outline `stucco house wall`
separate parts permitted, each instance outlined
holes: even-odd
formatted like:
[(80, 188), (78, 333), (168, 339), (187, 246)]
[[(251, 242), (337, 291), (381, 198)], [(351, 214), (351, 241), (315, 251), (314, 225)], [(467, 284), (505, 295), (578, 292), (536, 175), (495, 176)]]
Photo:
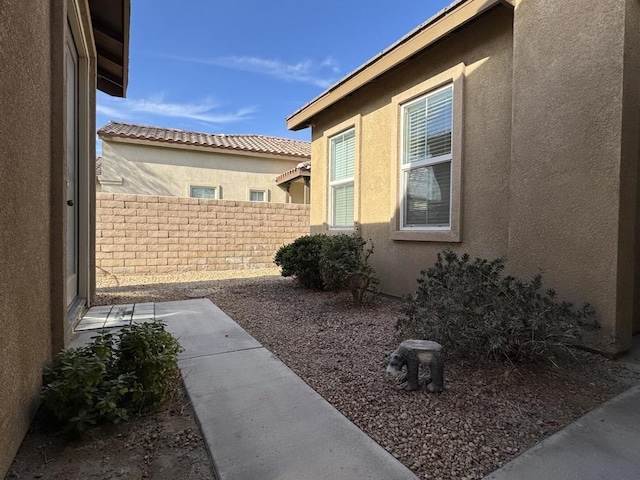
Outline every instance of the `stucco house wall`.
[(312, 168), (313, 172), (311, 222), (313, 232), (331, 232), (327, 225), (328, 213), (328, 178), (327, 145), (334, 126), (360, 122), (359, 165), (356, 182), (356, 198), (360, 199), (355, 216), (364, 237), (373, 239), (377, 253), (371, 257), (373, 266), (381, 275), (381, 288), (384, 292), (399, 295), (412, 291), (421, 269), (430, 264), (445, 244), (438, 242), (395, 241), (390, 238), (389, 226), (397, 206), (392, 200), (391, 169), (396, 165), (397, 157), (392, 140), (396, 134), (397, 108), (392, 101), (393, 97), (418, 85), (436, 75), (464, 63), (464, 119), (462, 176), (464, 185), (462, 226), (463, 244), (451, 244), (455, 250), (475, 252), (479, 255), (498, 256), (507, 249), (508, 211), (508, 187), (510, 142), (511, 74), (511, 13), (505, 9), (496, 9), (463, 31), (384, 76), (377, 82), (364, 86), (345, 102), (316, 117), (312, 135)]
[(637, 319), (640, 312), (633, 310), (634, 280), (639, 274), (633, 258), (640, 252), (635, 247), (639, 124), (640, 103), (637, 95), (640, 88), (637, 65), (639, 58), (637, 0), (618, 0), (603, 2), (588, 0), (562, 2), (522, 0), (518, 2), (514, 17), (514, 65), (513, 126), (510, 184), (509, 256), (512, 269), (528, 276), (542, 268), (549, 284), (557, 286), (574, 300), (591, 302), (596, 308), (601, 321), (613, 337), (607, 349), (626, 350), (630, 345), (634, 313)]
[[(329, 137), (355, 126), (354, 220), (365, 238), (371, 238), (377, 247), (372, 262), (381, 278), (381, 291), (397, 295), (414, 292), (419, 271), (435, 261), (436, 253), (448, 247), (477, 257), (507, 256), (509, 272), (526, 278), (542, 270), (546, 284), (555, 288), (563, 298), (579, 304), (588, 301), (596, 308), (603, 328), (593, 341), (600, 350), (614, 354), (628, 349), (632, 333), (640, 331), (640, 222), (635, 221), (640, 203), (638, 180), (640, 141), (640, 63), (639, 2), (635, 0), (573, 0), (562, 2), (542, 0), (460, 0), (288, 117), (289, 129), (312, 128), (312, 162), (311, 231), (316, 232), (341, 232), (327, 227), (329, 216)], [(441, 77), (454, 81), (453, 132), (452, 226), (449, 231), (432, 233), (398, 232), (395, 226), (399, 205), (398, 178), (401, 131), (400, 104), (442, 83)]]
[[(37, 408), (43, 368), (60, 348), (64, 347), (77, 316), (90, 301), (94, 283), (91, 273), (93, 248), (91, 221), (96, 211), (90, 200), (94, 192), (93, 165), (95, 158), (95, 93), (98, 81), (106, 91), (108, 81), (98, 77), (97, 47), (93, 42), (90, 13), (101, 20), (105, 5), (91, 0), (3, 0), (0, 9), (0, 136), (0, 254), (0, 382), (0, 477), (4, 477)], [(67, 138), (70, 130), (77, 142), (79, 212), (79, 247), (75, 256), (79, 266), (78, 279), (72, 291), (68, 291), (67, 250)], [(120, 22), (126, 34), (119, 44), (124, 56), (119, 66), (124, 82), (108, 93), (123, 95), (126, 88), (128, 44), (128, 0), (113, 0), (108, 7), (108, 19)], [(77, 122), (67, 129), (68, 109), (67, 85), (70, 77), (66, 65), (68, 44), (77, 50), (76, 65)], [(110, 65), (117, 69), (119, 63), (115, 59)]]
[[(51, 62), (50, 39), (56, 27), (50, 17), (52, 9), (49, 1), (30, 1), (28, 6), (21, 0), (6, 0), (0, 12), (0, 58), (4, 69), (0, 77), (0, 102), (3, 112), (20, 112), (19, 122), (14, 115), (0, 115), (0, 193), (0, 264), (0, 324), (2, 331), (0, 338), (0, 428), (2, 440), (0, 444), (0, 476), (4, 476), (34, 413), (42, 368), (51, 357), (51, 319), (52, 315), (50, 286), (51, 272), (50, 204), (51, 160), (51, 111), (52, 104), (50, 78)], [(35, 143), (32, 138), (44, 138)], [(26, 8), (30, 15), (22, 14)]]

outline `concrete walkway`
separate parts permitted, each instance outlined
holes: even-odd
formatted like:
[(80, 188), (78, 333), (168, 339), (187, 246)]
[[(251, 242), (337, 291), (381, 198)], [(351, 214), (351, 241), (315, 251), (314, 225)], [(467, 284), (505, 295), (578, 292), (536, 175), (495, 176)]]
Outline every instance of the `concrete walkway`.
[(167, 329), (178, 338), (185, 350), (179, 358), (179, 366), (219, 480), (417, 480), (415, 475), (340, 413), (223, 312), (207, 299), (160, 303), (140, 307), (136, 318), (136, 305), (92, 308), (79, 324), (72, 346), (77, 346), (87, 341), (99, 328), (108, 327), (120, 328), (133, 321), (163, 320), (167, 325)]

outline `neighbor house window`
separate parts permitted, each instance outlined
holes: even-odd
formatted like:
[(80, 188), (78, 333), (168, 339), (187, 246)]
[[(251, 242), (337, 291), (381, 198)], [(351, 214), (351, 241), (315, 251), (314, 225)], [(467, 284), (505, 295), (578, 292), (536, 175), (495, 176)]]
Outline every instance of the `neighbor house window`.
[(216, 199), (216, 187), (190, 186), (190, 197), (195, 198)]
[(265, 202), (266, 200), (266, 192), (263, 190), (255, 190), (251, 189), (249, 193), (249, 201), (256, 202)]
[(451, 223), (452, 134), (453, 130), (453, 84), (449, 84), (412, 101), (402, 105), (402, 145), (400, 170), (401, 206), (401, 229), (419, 229), (427, 230), (450, 229)]
[(353, 128), (330, 138), (330, 172), (329, 193), (330, 215), (329, 224), (331, 228), (352, 228), (354, 224), (354, 175), (355, 153), (355, 129)]

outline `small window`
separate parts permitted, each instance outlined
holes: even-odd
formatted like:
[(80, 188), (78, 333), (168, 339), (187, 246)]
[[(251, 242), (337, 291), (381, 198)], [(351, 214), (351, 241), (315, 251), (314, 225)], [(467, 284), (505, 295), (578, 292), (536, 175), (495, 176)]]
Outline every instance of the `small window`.
[(190, 197), (195, 198), (216, 199), (216, 187), (190, 186)]
[(329, 203), (330, 219), (329, 224), (331, 228), (354, 228), (354, 183), (355, 161), (355, 129), (353, 128), (347, 131), (330, 138), (330, 162)]
[(249, 201), (256, 202), (265, 202), (266, 200), (266, 192), (263, 190), (255, 190), (251, 189), (249, 193)]

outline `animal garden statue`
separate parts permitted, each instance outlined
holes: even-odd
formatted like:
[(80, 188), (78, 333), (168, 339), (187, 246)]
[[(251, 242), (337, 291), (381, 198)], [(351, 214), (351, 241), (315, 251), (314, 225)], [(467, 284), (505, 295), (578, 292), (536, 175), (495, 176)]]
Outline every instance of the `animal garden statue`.
[[(393, 374), (398, 375), (399, 382), (406, 382), (405, 389), (410, 391), (419, 389), (419, 365), (421, 364), (429, 367), (430, 371), (430, 377), (426, 378), (427, 387), (430, 392), (442, 392), (444, 388), (444, 358), (442, 345), (433, 341), (412, 339), (403, 341), (395, 351), (388, 357), (387, 366), (387, 372)], [(402, 368), (406, 366), (406, 373), (401, 374)]]

